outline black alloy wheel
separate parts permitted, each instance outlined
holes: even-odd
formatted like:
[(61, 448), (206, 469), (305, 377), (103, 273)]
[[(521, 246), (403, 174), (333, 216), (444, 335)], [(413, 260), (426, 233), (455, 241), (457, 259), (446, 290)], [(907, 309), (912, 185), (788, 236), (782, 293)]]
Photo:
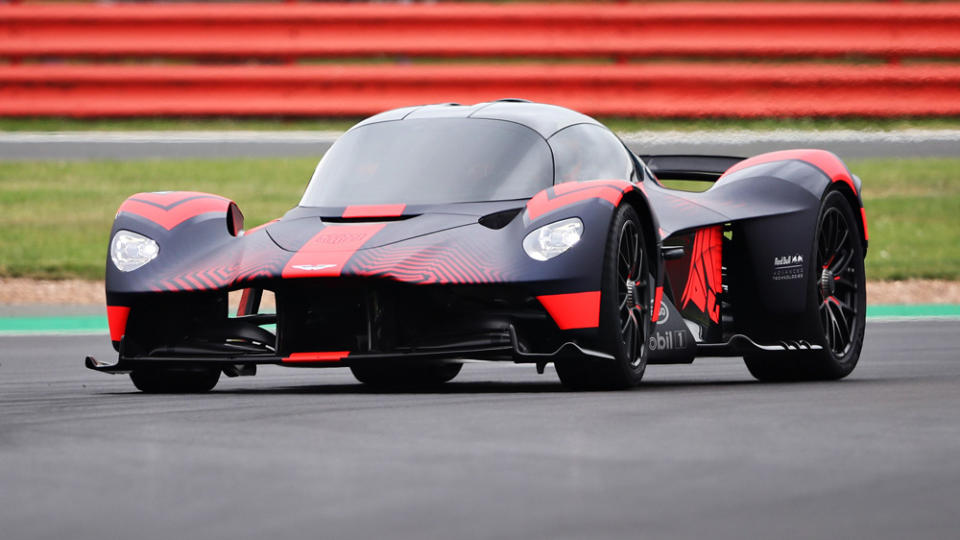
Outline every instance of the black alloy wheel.
[(633, 351), (632, 355), (633, 359), (628, 358), (629, 365), (635, 370), (645, 358), (643, 349), (646, 345), (646, 336), (649, 325), (644, 326), (643, 319), (649, 312), (649, 306), (639, 305), (637, 300), (647, 298), (646, 290), (650, 281), (646, 274), (646, 263), (643, 250), (640, 249), (641, 243), (640, 232), (635, 222), (626, 220), (621, 228), (618, 252), (617, 289), (618, 310), (621, 346), (627, 351)]
[(625, 205), (617, 210), (610, 226), (604, 260), (598, 338), (595, 343), (587, 343), (587, 347), (610, 354), (614, 358), (593, 360), (573, 359), (556, 362), (556, 369), (562, 383), (569, 388), (580, 390), (602, 390), (631, 388), (639, 383), (645, 371), (648, 355), (647, 339), (652, 327), (651, 317), (654, 285), (650, 270), (647, 243), (639, 216), (631, 206)]
[(751, 374), (760, 381), (838, 380), (850, 374), (858, 362), (864, 339), (866, 303), (866, 283), (864, 265), (864, 249), (861, 239), (861, 234), (852, 206), (840, 191), (829, 191), (822, 201), (813, 248), (816, 255), (808, 265), (808, 305), (815, 307), (816, 321), (811, 321), (811, 326), (817, 328), (820, 336), (815, 344), (820, 349), (744, 355), (744, 359)]
[(825, 335), (826, 345), (835, 356), (841, 358), (851, 349), (858, 327), (858, 296), (862, 291), (857, 279), (858, 273), (862, 274), (862, 270), (853, 262), (859, 243), (857, 230), (851, 228), (838, 208), (831, 207), (826, 210), (821, 220), (818, 238), (817, 267), (821, 269), (818, 288), (819, 310), (821, 322)]

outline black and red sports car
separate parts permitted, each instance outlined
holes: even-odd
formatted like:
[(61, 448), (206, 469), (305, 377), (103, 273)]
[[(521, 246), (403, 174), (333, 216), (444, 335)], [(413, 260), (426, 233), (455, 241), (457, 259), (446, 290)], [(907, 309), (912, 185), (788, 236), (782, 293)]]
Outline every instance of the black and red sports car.
[[(86, 366), (101, 372), (129, 373), (136, 387), (147, 392), (209, 391), (221, 376), (252, 375), (260, 363), (304, 367), (349, 367), (361, 382), (384, 386), (436, 384), (454, 378), (466, 359), (555, 365), (562, 383), (572, 388), (625, 388), (638, 384), (648, 364), (690, 363), (698, 356), (743, 356), (751, 373), (761, 380), (838, 379), (853, 371), (864, 340), (866, 225), (858, 180), (834, 154), (821, 150), (782, 151), (750, 157), (634, 155), (610, 130), (588, 116), (559, 107), (513, 99), (467, 106), (446, 104), (397, 109), (374, 116), (349, 129), (322, 158), (298, 206), (276, 221), (245, 231), (241, 211), (230, 199), (198, 192), (137, 193), (120, 206), (111, 234), (106, 276), (109, 329), (119, 358), (108, 363), (87, 357)], [(713, 182), (704, 192), (665, 188), (666, 179)], [(274, 293), (275, 313), (259, 310), (264, 291)], [(228, 312), (229, 291), (243, 291), (237, 313)]]

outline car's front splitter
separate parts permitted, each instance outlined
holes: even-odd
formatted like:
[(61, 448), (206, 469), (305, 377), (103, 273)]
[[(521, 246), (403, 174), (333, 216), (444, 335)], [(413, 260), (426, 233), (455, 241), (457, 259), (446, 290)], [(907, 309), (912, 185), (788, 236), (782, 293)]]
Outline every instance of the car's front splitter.
[(362, 363), (385, 362), (454, 362), (465, 360), (511, 361), (518, 363), (532, 363), (541, 365), (559, 360), (576, 359), (613, 360), (613, 356), (607, 353), (586, 348), (573, 341), (564, 342), (553, 351), (535, 352), (525, 350), (520, 344), (515, 330), (511, 326), (508, 333), (509, 341), (502, 344), (488, 346), (416, 350), (412, 351), (380, 353), (341, 351), (307, 351), (291, 353), (285, 356), (261, 353), (221, 354), (202, 356), (161, 355), (141, 356), (119, 356), (116, 362), (108, 363), (87, 355), (84, 363), (88, 369), (105, 373), (127, 373), (139, 368), (160, 368), (181, 369), (218, 367), (224, 369), (230, 369), (236, 366), (247, 366), (271, 364), (292, 367), (345, 367)]

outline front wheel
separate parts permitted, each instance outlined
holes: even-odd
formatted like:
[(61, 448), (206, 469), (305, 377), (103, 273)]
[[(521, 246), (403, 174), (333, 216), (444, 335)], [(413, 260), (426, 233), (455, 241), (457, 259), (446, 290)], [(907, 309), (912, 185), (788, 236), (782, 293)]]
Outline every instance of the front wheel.
[(863, 247), (856, 219), (850, 204), (840, 192), (830, 191), (822, 202), (814, 243), (815, 260), (807, 268), (816, 279), (809, 279), (808, 297), (817, 309), (818, 328), (822, 350), (794, 351), (763, 355), (744, 355), (747, 368), (754, 377), (763, 381), (838, 380), (850, 374), (857, 364), (863, 344), (865, 326), (866, 294)]
[(636, 211), (628, 204), (618, 209), (612, 221), (607, 240), (602, 272), (601, 299), (597, 349), (610, 353), (613, 360), (565, 360), (556, 362), (556, 370), (562, 383), (570, 389), (623, 389), (636, 386), (643, 377), (648, 357), (647, 338), (650, 334), (654, 284), (650, 272), (649, 253), (641, 221)]
[(137, 368), (130, 373), (130, 377), (136, 388), (145, 393), (203, 393), (212, 390), (219, 381), (221, 370), (204, 368), (198, 369), (143, 368)]
[(363, 364), (350, 366), (351, 372), (358, 381), (371, 386), (381, 388), (393, 388), (397, 389), (431, 387), (438, 386), (451, 380), (457, 376), (462, 368), (462, 363), (426, 364), (402, 364)]

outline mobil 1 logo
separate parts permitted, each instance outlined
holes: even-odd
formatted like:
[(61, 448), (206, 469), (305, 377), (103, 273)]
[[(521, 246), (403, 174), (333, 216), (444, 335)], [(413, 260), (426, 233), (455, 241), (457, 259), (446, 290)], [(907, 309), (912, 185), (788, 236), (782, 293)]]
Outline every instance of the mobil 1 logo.
[(667, 302), (662, 302), (659, 313), (655, 330), (648, 339), (648, 346), (651, 351), (682, 349), (687, 346), (686, 341), (688, 337), (687, 332), (680, 330), (672, 330), (666, 329), (666, 324), (670, 317), (670, 310), (667, 306)]
[(671, 330), (665, 331), (655, 331), (650, 337), (648, 341), (648, 345), (651, 351), (660, 350), (667, 350), (682, 349), (686, 348), (686, 332), (679, 330), (675, 331)]

